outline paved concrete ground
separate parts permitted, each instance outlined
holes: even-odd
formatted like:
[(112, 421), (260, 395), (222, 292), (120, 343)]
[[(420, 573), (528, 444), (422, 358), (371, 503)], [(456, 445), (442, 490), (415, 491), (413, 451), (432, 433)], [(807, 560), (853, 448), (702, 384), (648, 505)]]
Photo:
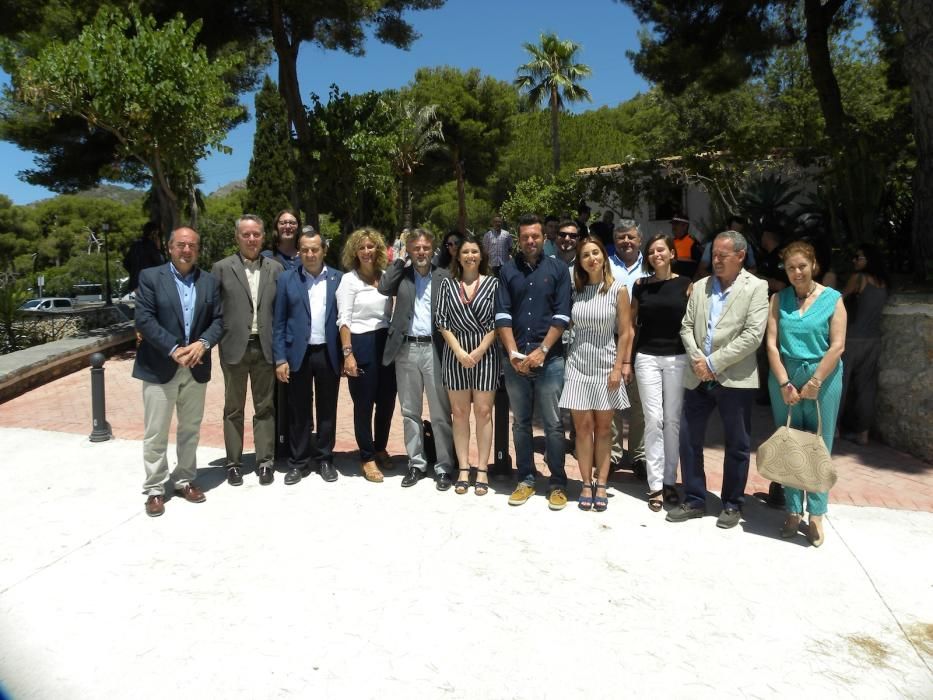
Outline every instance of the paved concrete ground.
[[(485, 498), (436, 492), (429, 481), (401, 490), (401, 469), (378, 486), (358, 477), (348, 396), (342, 389), (338, 440), (340, 481), (326, 485), (315, 475), (297, 485), (260, 487), (251, 473), (239, 489), (224, 483), (221, 426), (222, 380), (210, 383), (199, 463), (208, 501), (198, 506), (171, 498), (164, 518), (150, 519), (143, 514), (140, 383), (130, 377), (132, 353), (107, 362), (108, 413), (117, 441), (90, 444), (89, 371), (74, 373), (0, 406), (0, 528), (7, 534), (0, 552), (0, 682), (14, 698), (368, 698), (527, 698), (720, 696), (724, 693), (753, 697), (933, 698), (933, 572), (929, 545), (933, 531), (933, 467), (878, 444), (863, 449), (841, 441), (834, 455), (840, 473), (822, 549), (775, 537), (783, 515), (749, 498), (745, 521), (733, 531), (717, 530), (712, 517), (675, 525), (645, 508), (644, 487), (624, 471), (615, 476), (608, 513), (549, 512), (542, 494), (518, 509), (505, 505), (510, 483), (496, 483)], [(711, 491), (719, 491), (721, 446), (712, 434), (707, 452)], [(404, 466), (400, 421), (397, 413), (389, 448)], [(756, 441), (772, 430), (767, 410), (755, 409)], [(766, 486), (753, 476), (749, 494)], [(568, 457), (568, 474), (578, 477), (575, 461)]]
[(674, 525), (645, 508), (638, 483), (617, 482), (608, 513), (549, 512), (541, 494), (519, 509), (505, 505), (506, 483), (483, 498), (436, 492), (429, 481), (401, 490), (399, 473), (372, 485), (345, 467), (334, 485), (313, 476), (297, 485), (260, 487), (252, 477), (238, 489), (223, 482), (221, 449), (202, 446), (199, 455), (208, 502), (197, 505), (171, 498), (164, 517), (152, 520), (142, 513), (140, 443), (129, 439), (91, 445), (84, 435), (1, 427), (0, 512), (0, 679), (13, 698), (433, 698), (722, 697), (928, 698), (933, 696), (933, 573), (930, 556), (933, 513), (837, 505), (830, 510), (826, 543), (820, 550), (774, 537), (782, 515), (752, 502), (742, 526), (726, 532), (715, 527), (713, 517)]

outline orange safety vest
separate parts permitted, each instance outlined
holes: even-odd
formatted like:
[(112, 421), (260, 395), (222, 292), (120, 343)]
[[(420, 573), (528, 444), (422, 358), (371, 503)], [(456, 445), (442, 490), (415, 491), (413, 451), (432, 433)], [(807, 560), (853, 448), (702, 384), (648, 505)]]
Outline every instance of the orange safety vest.
[(696, 242), (694, 238), (688, 234), (681, 238), (674, 238), (674, 246), (677, 254), (677, 258), (682, 261), (694, 259), (692, 252)]

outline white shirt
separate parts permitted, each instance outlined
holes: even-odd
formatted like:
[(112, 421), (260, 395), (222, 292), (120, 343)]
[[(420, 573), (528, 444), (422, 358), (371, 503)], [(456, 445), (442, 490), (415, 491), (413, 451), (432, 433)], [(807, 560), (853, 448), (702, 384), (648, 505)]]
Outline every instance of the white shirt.
[(353, 334), (364, 333), (387, 327), (392, 309), (392, 298), (384, 296), (378, 292), (377, 288), (364, 283), (357, 271), (354, 270), (343, 275), (336, 293), (338, 312), (337, 328), (347, 326)]
[(629, 266), (616, 254), (610, 256), (610, 262), (614, 278), (623, 281), (627, 289), (630, 301), (633, 299), (633, 290), (636, 280), (650, 275), (643, 271), (643, 256), (640, 251), (636, 262)]
[(327, 267), (323, 266), (319, 275), (313, 276), (305, 268), (304, 273), (309, 298), (311, 329), (309, 340), (309, 345), (320, 345), (326, 343), (325, 327), (326, 313)]
[(253, 262), (241, 256), (245, 272), (252, 301), (252, 305), (253, 311), (251, 327), (251, 334), (258, 334), (258, 296), (262, 259), (259, 258)]

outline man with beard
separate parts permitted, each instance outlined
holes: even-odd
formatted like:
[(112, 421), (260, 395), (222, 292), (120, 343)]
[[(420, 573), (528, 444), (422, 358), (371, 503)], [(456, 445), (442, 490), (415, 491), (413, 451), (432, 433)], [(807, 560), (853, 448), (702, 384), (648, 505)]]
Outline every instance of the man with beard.
[(434, 236), (426, 229), (415, 229), (408, 238), (406, 245), (408, 260), (395, 260), (380, 278), (378, 290), (382, 295), (396, 297), (383, 358), (384, 365), (395, 363), (398, 397), (403, 419), (404, 436), (409, 460), (408, 470), (400, 485), (410, 488), (426, 475), (428, 464), (423, 437), (422, 406), (426, 394), (435, 443), (436, 459), (434, 466), (437, 491), (446, 491), (452, 486), (453, 446), (451, 410), (448, 394), (442, 384), (441, 356), (445, 342), (434, 321), (441, 280), (450, 275), (446, 270), (432, 265)]

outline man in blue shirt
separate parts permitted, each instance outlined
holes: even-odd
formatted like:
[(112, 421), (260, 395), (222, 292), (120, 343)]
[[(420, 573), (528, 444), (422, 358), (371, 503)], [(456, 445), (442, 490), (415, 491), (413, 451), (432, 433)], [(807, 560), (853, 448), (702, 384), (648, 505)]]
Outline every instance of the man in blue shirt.
[(519, 483), (509, 500), (510, 505), (520, 505), (526, 502), (535, 492), (535, 472), (533, 459), (532, 420), (535, 407), (544, 426), (546, 446), (546, 461), (551, 475), (548, 499), (550, 510), (560, 510), (566, 506), (565, 438), (558, 405), (564, 378), (564, 361), (561, 335), (570, 323), (571, 286), (568, 266), (559, 259), (543, 256), (544, 238), (541, 221), (536, 215), (528, 214), (519, 218), (519, 253), (501, 269), (497, 296), (495, 325), (506, 356), (504, 367), (505, 382), (513, 415), (513, 434)]
[[(134, 362), (133, 376), (143, 381), (144, 426), (143, 453), (146, 475), (143, 490), (147, 498), (145, 510), (151, 518), (164, 514), (166, 482), (172, 481), (176, 492), (187, 501), (197, 504), (205, 500), (204, 493), (193, 483), (197, 475), (196, 459), (207, 384), (211, 375), (211, 349), (223, 335), (222, 299), (216, 278), (196, 266), (199, 249), (199, 236), (192, 228), (182, 227), (172, 232), (168, 244), (171, 262), (143, 270), (140, 274), (136, 300), (135, 323), (138, 334), (142, 337)], [(167, 457), (167, 446), (171, 421), (177, 411), (177, 468), (170, 474)]]
[(434, 241), (431, 231), (419, 228), (411, 232), (406, 243), (407, 259), (396, 259), (380, 278), (378, 289), (383, 295), (395, 297), (394, 309), (383, 357), (384, 365), (395, 365), (399, 404), (402, 415), (404, 435), (409, 462), (407, 472), (401, 483), (402, 487), (412, 487), (425, 476), (431, 459), (425, 445), (422, 417), (424, 399), (427, 398), (435, 449), (434, 461), (435, 483), (437, 490), (446, 491), (452, 486), (451, 474), (454, 464), (451, 409), (449, 396), (442, 383), (441, 352), (445, 342), (434, 322), (441, 283), (449, 273), (431, 263)]

